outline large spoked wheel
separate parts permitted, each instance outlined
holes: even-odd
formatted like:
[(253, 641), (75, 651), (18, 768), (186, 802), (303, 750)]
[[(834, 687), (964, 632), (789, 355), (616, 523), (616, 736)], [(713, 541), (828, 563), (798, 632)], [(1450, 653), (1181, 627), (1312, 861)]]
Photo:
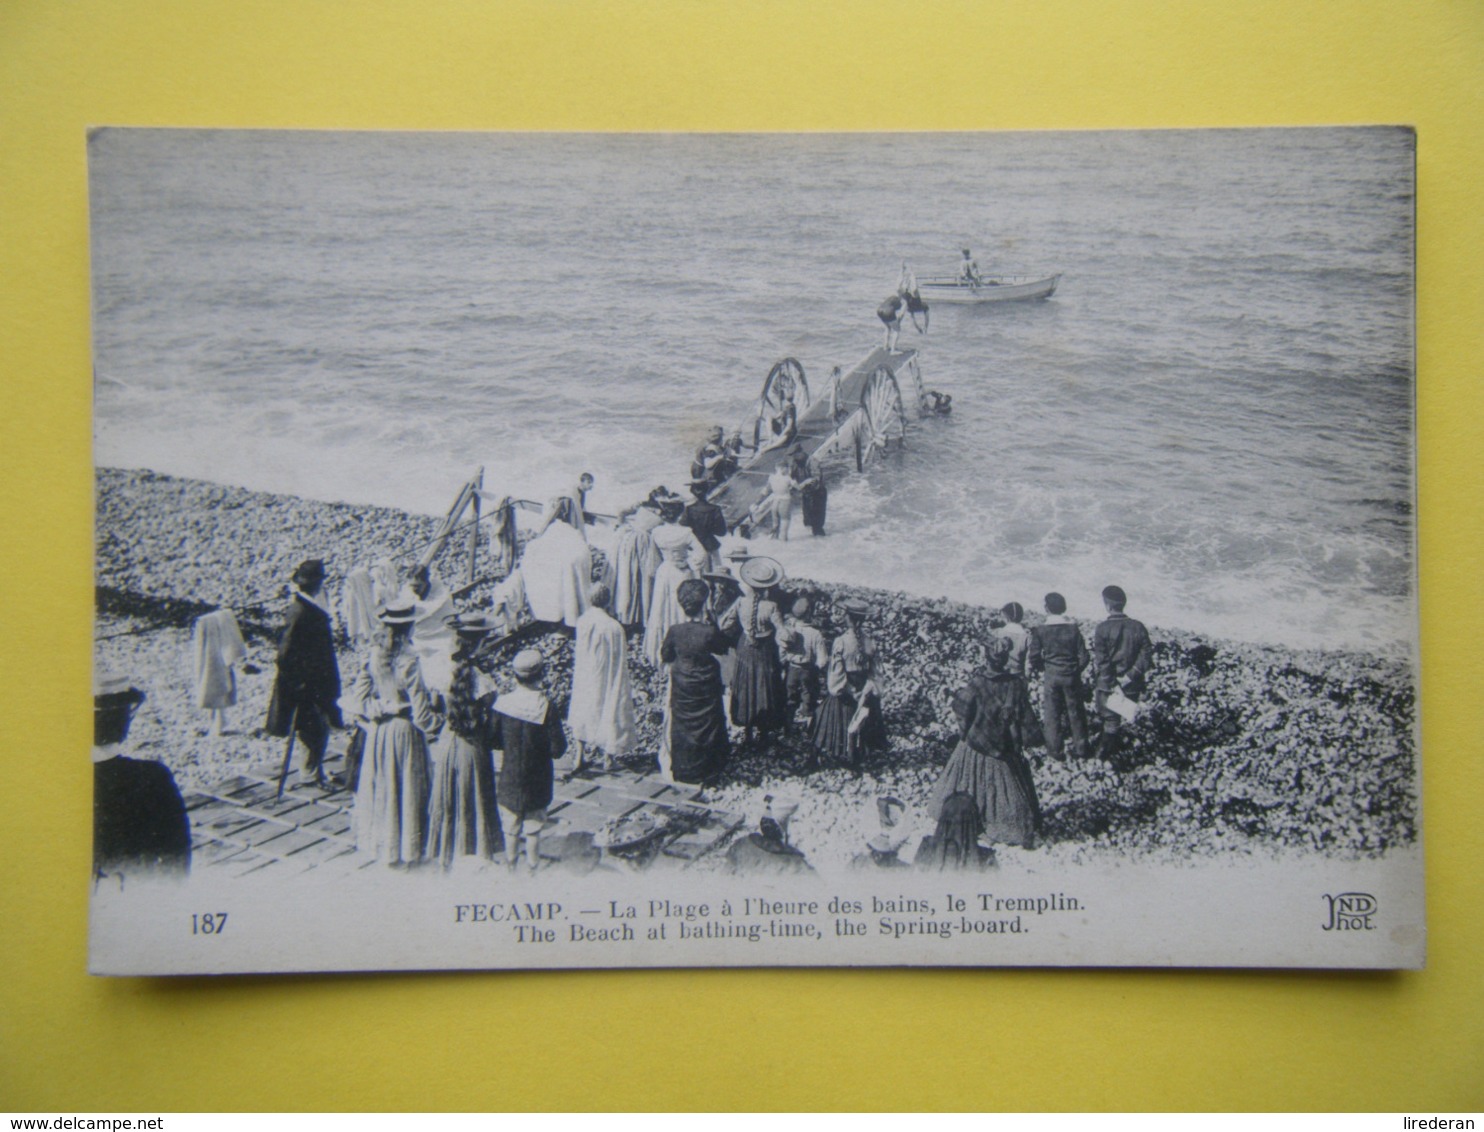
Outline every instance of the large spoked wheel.
[(767, 430), (770, 424), (782, 413), (785, 396), (791, 394), (797, 416), (802, 416), (810, 404), (810, 393), (803, 366), (797, 359), (790, 357), (777, 362), (768, 373), (759, 400), (754, 420), (753, 436), (754, 448), (768, 440)]
[(885, 367), (878, 367), (868, 378), (861, 394), (861, 407), (864, 419), (858, 449), (858, 465), (861, 471), (876, 457), (884, 453), (892, 440), (901, 441), (905, 434), (905, 416), (900, 389), (894, 374)]
[(810, 404), (810, 392), (804, 368), (796, 358), (788, 357), (775, 364), (769, 372), (762, 393), (763, 406), (774, 412), (781, 410), (785, 394), (791, 394), (797, 411), (801, 416)]

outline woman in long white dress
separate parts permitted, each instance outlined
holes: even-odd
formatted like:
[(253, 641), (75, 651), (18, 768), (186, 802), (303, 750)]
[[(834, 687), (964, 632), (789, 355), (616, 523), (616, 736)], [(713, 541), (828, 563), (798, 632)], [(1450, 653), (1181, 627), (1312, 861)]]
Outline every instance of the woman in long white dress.
[(656, 669), (662, 664), (661, 649), (667, 632), (673, 626), (688, 619), (678, 601), (677, 593), (681, 582), (699, 577), (692, 564), (692, 549), (696, 544), (692, 533), (688, 528), (667, 524), (656, 529), (653, 540), (664, 558), (655, 574), (649, 607), (646, 611), (644, 647), (645, 656)]
[(622, 627), (608, 611), (611, 595), (606, 583), (596, 583), (591, 591), (589, 608), (578, 621), (574, 642), (574, 660), (568, 724), (577, 746), (573, 772), (581, 770), (590, 748), (602, 751), (604, 769), (612, 769), (614, 758), (632, 753), (636, 737), (632, 686), (628, 671), (627, 641)]
[(660, 554), (653, 544), (652, 531), (663, 522), (658, 514), (646, 507), (636, 507), (622, 514), (610, 561), (610, 586), (613, 596), (612, 614), (626, 629), (642, 625), (652, 589), (654, 575), (659, 566)]
[(219, 609), (199, 618), (192, 629), (191, 656), (195, 677), (197, 705), (210, 713), (212, 734), (222, 735), (226, 728), (226, 709), (237, 703), (237, 684), (235, 666), (248, 655), (237, 621), (231, 610)]

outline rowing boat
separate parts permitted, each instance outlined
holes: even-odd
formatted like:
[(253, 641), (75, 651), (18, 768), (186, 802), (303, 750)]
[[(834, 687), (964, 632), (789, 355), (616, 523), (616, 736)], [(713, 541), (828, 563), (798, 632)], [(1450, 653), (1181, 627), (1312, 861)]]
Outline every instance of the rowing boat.
[(1047, 277), (1019, 276), (993, 276), (975, 284), (965, 282), (958, 278), (947, 276), (922, 278), (918, 280), (920, 295), (930, 306), (937, 303), (966, 305), (1033, 300), (1049, 298), (1055, 291), (1062, 276), (1058, 273)]

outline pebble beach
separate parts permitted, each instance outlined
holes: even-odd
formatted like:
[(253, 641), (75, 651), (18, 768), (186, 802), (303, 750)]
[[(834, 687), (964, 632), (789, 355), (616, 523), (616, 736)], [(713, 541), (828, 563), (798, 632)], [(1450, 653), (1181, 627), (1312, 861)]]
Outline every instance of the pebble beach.
[[(1044, 818), (1038, 847), (1000, 851), (1003, 861), (1022, 853), (1071, 862), (1313, 854), (1346, 859), (1372, 857), (1415, 843), (1419, 830), (1414, 675), (1407, 663), (1365, 653), (1302, 650), (1226, 641), (1151, 624), (1156, 659), (1135, 740), (1116, 765), (1096, 757), (1062, 762), (1028, 751)], [(96, 481), (96, 669), (128, 677), (148, 694), (129, 737), (133, 755), (165, 761), (184, 790), (210, 787), (247, 767), (273, 762), (282, 744), (260, 732), (273, 680), (276, 639), (293, 567), (306, 556), (326, 559), (332, 599), (345, 572), (382, 556), (412, 555), (437, 531), (438, 519), (385, 508), (322, 502), (134, 470), (99, 468)], [(785, 740), (768, 752), (734, 754), (722, 783), (707, 796), (730, 809), (755, 816), (766, 793), (798, 800), (790, 838), (822, 872), (846, 867), (876, 830), (875, 798), (891, 794), (906, 803), (909, 821), (924, 825), (927, 797), (956, 740), (950, 699), (979, 664), (983, 642), (999, 622), (996, 612), (956, 602), (791, 577), (785, 588), (814, 598), (816, 623), (831, 637), (840, 627), (829, 610), (840, 597), (864, 597), (874, 610), (869, 626), (880, 646), (889, 750), (861, 768), (799, 772), (807, 756), (801, 740)], [(209, 735), (207, 713), (194, 706), (188, 649), (194, 618), (221, 606), (234, 610), (249, 651), (226, 735)], [(629, 649), (641, 738), (632, 767), (652, 759), (658, 743), (662, 678), (646, 661), (635, 637)], [(560, 704), (570, 688), (571, 640), (560, 628), (528, 633), (519, 643), (547, 654), (549, 695)], [(455, 537), (434, 566), (453, 589), (466, 579), (466, 547)], [(515, 643), (487, 651), (483, 665), (499, 680)], [(460, 609), (480, 608), (493, 584), (484, 580), (459, 598)], [(342, 675), (359, 663), (347, 648), (340, 658)], [(1028, 610), (1039, 604), (1039, 593), (1019, 597)], [(1031, 677), (1031, 701), (1039, 706), (1039, 681)]]

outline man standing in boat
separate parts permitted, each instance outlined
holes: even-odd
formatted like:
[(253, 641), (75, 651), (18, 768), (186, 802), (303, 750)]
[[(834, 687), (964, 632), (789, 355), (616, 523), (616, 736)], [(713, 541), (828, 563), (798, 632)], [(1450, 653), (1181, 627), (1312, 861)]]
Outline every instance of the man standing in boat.
[(959, 282), (965, 285), (977, 287), (983, 283), (976, 261), (973, 259), (969, 248), (962, 248), (962, 261), (959, 266)]

